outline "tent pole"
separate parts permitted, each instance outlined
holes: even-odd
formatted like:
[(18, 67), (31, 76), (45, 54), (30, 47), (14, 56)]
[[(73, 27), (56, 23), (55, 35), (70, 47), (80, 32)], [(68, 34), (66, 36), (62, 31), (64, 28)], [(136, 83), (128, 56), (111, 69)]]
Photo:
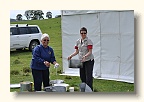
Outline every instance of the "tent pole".
[(100, 16), (100, 12), (98, 13), (99, 15), (99, 19), (100, 31), (100, 36), (99, 34), (100, 38), (100, 76), (99, 76), (100, 78), (102, 73), (101, 72), (101, 27)]
[(119, 34), (120, 46), (120, 50), (119, 63), (119, 68), (118, 79), (119, 79), (120, 74), (120, 70), (121, 58), (121, 39), (120, 26), (120, 11), (119, 13)]

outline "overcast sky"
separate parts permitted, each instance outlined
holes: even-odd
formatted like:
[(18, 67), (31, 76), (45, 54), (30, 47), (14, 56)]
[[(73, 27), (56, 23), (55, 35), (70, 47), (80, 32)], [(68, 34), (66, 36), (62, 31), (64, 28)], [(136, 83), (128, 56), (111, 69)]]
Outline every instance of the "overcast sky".
[[(25, 18), (24, 14), (26, 10), (11, 10), (10, 13), (10, 18), (15, 19), (16, 19), (16, 15), (19, 14), (20, 14), (24, 17), (21, 18), (26, 20), (26, 16)], [(61, 14), (61, 11), (59, 10), (42, 10), (44, 14), (43, 17), (46, 18), (46, 12), (50, 11), (51, 13), (52, 11), (52, 18), (53, 18), (57, 15)]]

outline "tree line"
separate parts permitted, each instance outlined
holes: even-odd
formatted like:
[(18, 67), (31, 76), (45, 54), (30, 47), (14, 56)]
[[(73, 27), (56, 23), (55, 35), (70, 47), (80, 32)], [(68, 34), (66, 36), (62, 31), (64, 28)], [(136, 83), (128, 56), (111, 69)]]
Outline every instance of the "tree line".
[[(43, 15), (44, 15), (43, 11), (41, 10), (26, 10), (24, 14), (24, 16), (25, 16), (27, 20), (39, 20), (44, 19)], [(49, 10), (46, 14), (46, 16), (48, 19), (52, 18), (52, 14)], [(16, 19), (17, 20), (22, 20), (22, 16), (23, 18), (22, 14), (17, 14)], [(55, 17), (61, 17), (59, 16), (61, 15), (57, 16)]]

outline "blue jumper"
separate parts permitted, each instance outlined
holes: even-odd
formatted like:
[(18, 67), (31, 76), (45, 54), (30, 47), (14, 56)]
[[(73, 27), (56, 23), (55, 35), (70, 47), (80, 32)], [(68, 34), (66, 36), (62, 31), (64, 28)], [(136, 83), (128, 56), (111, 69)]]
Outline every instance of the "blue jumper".
[(48, 62), (52, 63), (57, 60), (55, 60), (54, 52), (52, 48), (48, 46), (45, 48), (44, 48), (42, 44), (37, 46), (33, 49), (32, 54), (32, 58), (30, 67), (33, 69), (41, 70), (45, 70), (49, 67), (45, 67), (47, 66), (44, 64), (44, 61), (48, 61)]

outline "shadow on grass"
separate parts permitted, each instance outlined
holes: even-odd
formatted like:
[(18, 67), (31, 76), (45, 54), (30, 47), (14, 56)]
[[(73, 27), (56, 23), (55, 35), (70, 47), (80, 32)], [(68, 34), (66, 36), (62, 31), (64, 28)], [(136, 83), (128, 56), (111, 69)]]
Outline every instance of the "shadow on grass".
[(98, 92), (98, 90), (96, 89), (94, 89), (93, 92)]

